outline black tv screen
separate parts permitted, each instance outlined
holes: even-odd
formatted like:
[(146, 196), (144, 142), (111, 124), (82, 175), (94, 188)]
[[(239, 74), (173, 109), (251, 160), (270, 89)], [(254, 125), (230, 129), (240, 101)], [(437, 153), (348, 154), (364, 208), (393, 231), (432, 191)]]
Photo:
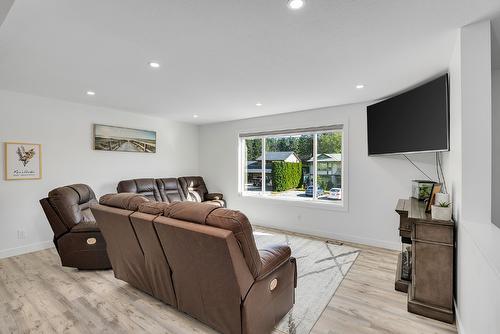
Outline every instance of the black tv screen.
[(448, 75), (447, 74), (411, 90), (367, 107), (368, 155), (397, 154), (419, 152), (445, 151), (449, 150), (449, 120)]

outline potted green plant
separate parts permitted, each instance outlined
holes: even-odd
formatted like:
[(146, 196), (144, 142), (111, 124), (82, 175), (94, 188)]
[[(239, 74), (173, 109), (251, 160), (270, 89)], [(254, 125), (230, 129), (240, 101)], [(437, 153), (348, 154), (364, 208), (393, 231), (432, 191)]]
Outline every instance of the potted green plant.
[(443, 201), (441, 202), (440, 202), (436, 205), (432, 205), (431, 208), (431, 216), (433, 220), (439, 220), (450, 221), (452, 216), (452, 203)]
[(436, 205), (440, 203), (441, 202), (450, 202), (450, 195), (447, 193), (446, 193), (439, 192), (435, 194), (435, 199), (434, 203), (430, 203)]

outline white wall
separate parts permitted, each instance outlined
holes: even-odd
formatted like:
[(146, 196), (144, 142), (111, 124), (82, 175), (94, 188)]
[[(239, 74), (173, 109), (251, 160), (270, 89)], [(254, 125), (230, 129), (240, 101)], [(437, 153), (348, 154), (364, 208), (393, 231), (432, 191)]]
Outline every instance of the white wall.
[[(209, 189), (223, 192), (228, 200), (229, 207), (243, 211), (254, 224), (278, 228), (327, 237), (396, 249), (400, 249), (400, 240), (398, 236), (398, 216), (394, 211), (398, 198), (409, 198), (412, 179), (423, 179), (422, 175), (401, 156), (383, 157), (367, 157), (366, 118), (366, 104), (355, 104), (244, 120), (200, 126), (200, 171), (207, 181)], [(316, 207), (299, 206), (292, 202), (238, 196), (238, 133), (248, 131), (292, 128), (333, 124), (346, 122), (348, 133), (347, 170), (348, 180), (348, 210), (344, 212), (327, 210)], [(420, 154), (411, 156), (431, 177), (435, 177), (434, 154)]]
[(456, 220), (460, 218), (461, 200), (462, 172), (462, 158), (461, 154), (462, 140), (462, 105), (461, 92), (462, 88), (461, 77), (461, 38), (460, 33), (457, 33), (457, 41), (451, 58), (449, 67), (450, 119), (450, 152), (443, 154), (443, 167), (447, 185), (447, 190), (451, 195), (451, 200), (453, 204), (453, 215)]
[[(21, 181), (7, 181), (3, 179), (4, 172), (2, 163), (0, 186), (0, 258), (50, 246), (52, 237), (52, 232), (40, 206), (38, 200), (46, 196), (49, 190), (58, 186), (74, 183), (86, 183), (93, 188), (97, 196), (116, 191), (118, 180), (141, 177), (164, 177), (198, 174), (198, 127), (147, 116), (115, 110), (71, 103), (4, 91), (0, 91), (0, 153), (3, 161), (4, 149), (3, 142), (12, 141), (42, 143), (43, 172), (43, 180)], [(157, 131), (157, 154), (93, 151), (92, 146), (92, 123), (97, 123), (151, 130)], [(27, 236), (24, 240), (17, 240), (17, 230), (24, 230)]]
[(14, 2), (14, 0), (3, 0), (0, 4), (0, 26), (2, 25)]
[(490, 21), (485, 21), (461, 28), (459, 40), (450, 63), (450, 78), (460, 78), (460, 87), (452, 82), (451, 89), (451, 151), (446, 160), (446, 169), (449, 182), (453, 184), (452, 195), (455, 207), (454, 213), (457, 226), (457, 290), (456, 301), (459, 332), (468, 334), (483, 333), (500, 333), (500, 259), (500, 229), (491, 223), (491, 186), (492, 182), (491, 161), (492, 134), (491, 129), (491, 54)]
[(492, 221), (500, 228), (500, 69), (497, 69), (492, 72), (492, 109), (493, 113), (492, 117), (493, 121), (492, 133), (493, 137), (492, 157), (493, 161), (492, 172), (493, 181), (492, 186)]
[(469, 220), (491, 221), (491, 149), (492, 145), (491, 136), (491, 123), (492, 119), (491, 108), (491, 46), (490, 21), (478, 25), (474, 25), (463, 28), (461, 45), (462, 51), (461, 57), (462, 65), (462, 123), (463, 127), (462, 136), (462, 186), (464, 190), (462, 194), (462, 219)]

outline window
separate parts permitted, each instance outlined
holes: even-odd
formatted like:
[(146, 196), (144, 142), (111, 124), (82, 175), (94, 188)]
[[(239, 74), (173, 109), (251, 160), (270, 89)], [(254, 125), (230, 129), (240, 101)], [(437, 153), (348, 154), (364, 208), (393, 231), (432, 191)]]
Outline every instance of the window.
[(243, 195), (256, 196), (289, 200), (343, 204), (343, 171), (344, 167), (343, 150), (343, 125), (325, 127), (242, 134), (240, 136), (240, 154), (241, 178), (240, 190)]

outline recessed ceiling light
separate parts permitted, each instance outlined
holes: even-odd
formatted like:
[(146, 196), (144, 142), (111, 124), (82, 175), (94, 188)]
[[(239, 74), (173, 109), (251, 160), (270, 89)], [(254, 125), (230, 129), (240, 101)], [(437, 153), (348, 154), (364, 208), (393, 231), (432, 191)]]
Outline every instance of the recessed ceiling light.
[(195, 115), (197, 114), (193, 115), (193, 118), (198, 118), (199, 116), (200, 115)]
[(94, 96), (95, 94), (95, 92), (93, 91), (87, 91), (86, 94), (90, 96)]
[(305, 3), (304, 4), (304, 0), (289, 0), (288, 3), (288, 7), (293, 10), (295, 10), (299, 9), (303, 7)]
[(159, 68), (160, 66), (161, 65), (157, 62), (149, 62), (149, 66), (152, 68)]
[(257, 107), (261, 107), (263, 104), (259, 102), (257, 103), (256, 104)]
[(357, 84), (356, 87), (356, 89), (363, 89), (365, 86), (362, 84)]

